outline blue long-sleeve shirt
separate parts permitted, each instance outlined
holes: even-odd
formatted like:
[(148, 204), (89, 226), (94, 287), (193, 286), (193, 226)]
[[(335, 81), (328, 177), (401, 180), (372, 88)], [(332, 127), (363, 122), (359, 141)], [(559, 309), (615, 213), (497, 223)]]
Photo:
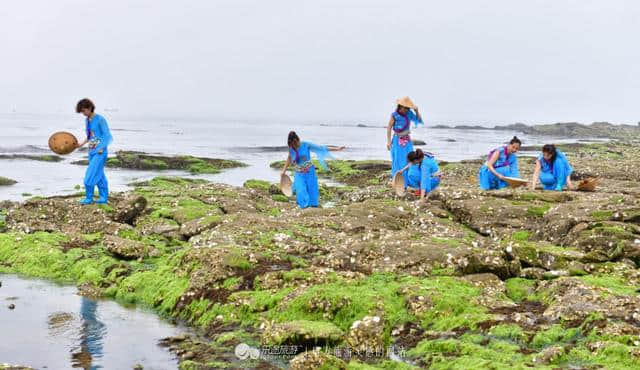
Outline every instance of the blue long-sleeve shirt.
[(318, 162), (325, 170), (329, 170), (327, 164), (326, 166), (325, 158), (331, 158), (331, 156), (327, 146), (323, 146), (312, 143), (311, 142), (303, 141), (298, 149), (289, 148), (289, 153), (293, 164), (298, 165), (304, 164), (306, 162), (311, 160), (311, 152), (315, 153), (317, 157)]
[(428, 193), (432, 191), (431, 185), (432, 187), (431, 179), (435, 173), (437, 173), (439, 170), (437, 163), (433, 157), (426, 155), (420, 164), (414, 164), (410, 166), (408, 174), (410, 185), (419, 183), (420, 189)]
[(90, 150), (90, 153), (102, 151), (106, 151), (106, 150), (113, 140), (108, 124), (105, 118), (98, 114), (94, 114), (91, 119), (87, 118), (87, 125), (88, 139), (93, 140), (97, 139), (99, 142), (95, 149)]

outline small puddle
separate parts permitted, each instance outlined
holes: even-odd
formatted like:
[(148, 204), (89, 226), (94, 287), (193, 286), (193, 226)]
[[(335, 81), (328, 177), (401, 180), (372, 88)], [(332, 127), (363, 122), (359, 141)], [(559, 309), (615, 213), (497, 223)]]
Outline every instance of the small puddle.
[[(112, 301), (91, 299), (77, 295), (77, 287), (58, 285), (46, 281), (21, 278), (14, 275), (0, 275), (0, 334), (0, 362), (33, 367), (39, 369), (67, 369), (71, 368), (90, 369), (131, 369), (138, 363), (146, 369), (176, 369), (178, 365), (177, 358), (156, 344), (160, 339), (186, 332), (187, 328), (181, 328), (164, 321), (151, 312), (135, 308), (126, 308)], [(16, 308), (10, 309), (10, 304)]]

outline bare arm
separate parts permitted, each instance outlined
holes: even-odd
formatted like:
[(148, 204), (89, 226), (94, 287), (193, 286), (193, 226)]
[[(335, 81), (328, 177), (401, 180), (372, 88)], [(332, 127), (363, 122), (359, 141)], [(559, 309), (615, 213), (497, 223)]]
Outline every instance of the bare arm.
[(570, 175), (568, 175), (566, 180), (567, 188), (570, 190), (575, 190), (574, 184), (572, 182), (570, 178)]
[(489, 170), (491, 172), (497, 177), (502, 180), (504, 177), (495, 170), (494, 166), (498, 159), (499, 159), (500, 153), (497, 149), (492, 155), (490, 159), (487, 162), (487, 167)]
[(392, 128), (394, 123), (394, 119), (395, 118), (391, 117), (388, 124), (387, 129), (387, 149), (390, 150), (391, 146), (392, 132)]
[(88, 140), (89, 139), (86, 139), (80, 143), (78, 143), (76, 147), (79, 148), (80, 148), (85, 145), (87, 144)]
[(282, 175), (286, 174), (286, 172), (290, 164), (291, 160), (291, 156), (289, 154), (287, 158), (285, 161), (285, 163), (283, 169), (281, 173)]
[(530, 183), (530, 190), (535, 190), (540, 173), (541, 169), (541, 164), (539, 160), (536, 160), (536, 165), (532, 179)]
[(327, 147), (329, 151), (341, 151), (345, 149), (345, 146), (338, 146), (328, 145)]

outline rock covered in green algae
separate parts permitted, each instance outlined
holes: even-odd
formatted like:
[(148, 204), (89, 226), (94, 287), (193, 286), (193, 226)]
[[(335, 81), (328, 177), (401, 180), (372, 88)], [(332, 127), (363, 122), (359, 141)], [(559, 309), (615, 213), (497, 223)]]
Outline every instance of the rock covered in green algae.
[(59, 162), (65, 159), (61, 156), (55, 155), (38, 155), (16, 154), (0, 154), (0, 160), (5, 159), (15, 160), (16, 159), (22, 159), (39, 161), (46, 162)]
[(317, 346), (327, 346), (339, 342), (343, 335), (343, 331), (331, 323), (323, 322), (317, 322), (305, 320), (298, 320), (282, 323), (270, 323), (265, 326), (263, 331), (262, 342), (266, 344), (276, 344), (305, 343), (312, 347)]
[[(115, 157), (109, 158), (107, 162), (107, 167), (116, 168), (123, 168), (137, 170), (183, 170), (195, 174), (215, 174), (220, 172), (220, 170), (247, 166), (240, 161), (190, 156), (169, 156), (151, 155), (143, 152), (125, 151), (117, 151)], [(84, 165), (88, 164), (87, 160), (74, 161), (73, 164)]]
[(36, 370), (34, 369), (29, 367), (17, 365), (13, 365), (6, 363), (0, 363), (0, 370)]
[[(242, 188), (174, 178), (159, 178), (138, 184), (131, 195), (145, 197), (148, 205), (128, 224), (115, 219), (124, 196), (118, 195), (109, 208), (73, 206), (79, 198), (58, 198), (30, 201), (22, 205), (10, 205), (6, 223), (12, 233), (0, 235), (0, 270), (74, 281), (96, 286), (103, 295), (152, 307), (159, 312), (184, 320), (208, 333), (204, 339), (174, 343), (183, 367), (220, 367), (233, 362), (233, 367), (256, 367), (260, 364), (237, 363), (232, 348), (240, 342), (256, 344), (270, 335), (266, 327), (281, 328), (294, 321), (335, 329), (331, 342), (336, 346), (363, 343), (401, 344), (407, 351), (402, 357), (420, 367), (445, 368), (521, 368), (529, 366), (638, 368), (638, 285), (640, 281), (636, 245), (640, 188), (629, 186), (630, 181), (607, 161), (608, 152), (583, 146), (568, 153), (574, 167), (605, 175), (605, 187), (594, 193), (568, 192), (559, 193), (509, 189), (493, 192), (480, 192), (473, 181), (479, 164), (472, 161), (446, 164), (447, 178), (426, 205), (417, 205), (411, 197), (398, 198), (384, 185), (368, 185), (357, 189), (345, 188), (328, 195), (336, 202), (333, 208), (300, 210), (293, 203), (276, 202), (269, 183), (251, 183)], [(153, 247), (157, 255), (128, 260), (115, 259), (104, 246), (111, 235)], [(621, 165), (637, 169), (638, 150), (613, 144), (610, 149), (621, 153)], [(304, 345), (310, 341), (292, 329), (282, 333), (285, 343)], [(367, 367), (386, 368), (401, 366), (374, 359)], [(300, 359), (318, 357), (309, 351), (291, 363), (315, 364)], [(354, 359), (343, 366), (365, 366)], [(380, 317), (379, 326), (362, 325), (373, 322), (375, 316)], [(522, 172), (528, 176), (531, 169), (523, 165)], [(77, 227), (82, 219), (89, 226)]]
[[(363, 161), (345, 160), (328, 160), (327, 164), (330, 171), (326, 171), (314, 160), (315, 167), (319, 176), (333, 179), (334, 180), (352, 186), (358, 186), (375, 185), (383, 183), (391, 169), (391, 165), (390, 161), (378, 160), (367, 160)], [(277, 161), (270, 164), (270, 168), (282, 169), (284, 165), (284, 161)]]
[(103, 244), (107, 252), (108, 252), (118, 258), (125, 259), (137, 259), (146, 257), (148, 254), (153, 252), (150, 247), (141, 242), (123, 238), (112, 235), (106, 235), (103, 240)]
[(15, 180), (0, 176), (0, 186), (6, 186), (13, 185), (17, 183)]
[(138, 217), (140, 216), (147, 206), (147, 199), (141, 196), (134, 195), (125, 198), (121, 201), (115, 211), (113, 216), (113, 220), (120, 223), (133, 224)]
[(352, 325), (344, 341), (350, 346), (348, 347), (353, 350), (365, 353), (368, 351), (384, 350), (385, 346), (384, 339), (385, 326), (384, 319), (379, 316), (366, 316), (360, 320), (355, 321)]
[(316, 351), (306, 351), (296, 356), (290, 363), (291, 370), (313, 370), (326, 369), (347, 370), (347, 363), (336, 357), (319, 350)]

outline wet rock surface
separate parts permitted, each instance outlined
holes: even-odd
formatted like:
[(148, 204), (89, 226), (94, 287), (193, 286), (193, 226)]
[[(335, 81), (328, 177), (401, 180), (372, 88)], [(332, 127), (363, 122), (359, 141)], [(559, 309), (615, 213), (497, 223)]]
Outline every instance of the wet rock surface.
[[(167, 156), (153, 155), (141, 152), (129, 151), (117, 151), (114, 157), (108, 158), (107, 167), (116, 168), (121, 168), (137, 170), (184, 170), (194, 174), (201, 173), (205, 173), (214, 174), (226, 169), (247, 166), (240, 162), (232, 160), (210, 158), (189, 156)], [(84, 165), (88, 163), (86, 159), (73, 162), (73, 164)]]
[(519, 123), (508, 125), (496, 126), (493, 128), (489, 128), (482, 126), (469, 126), (463, 125), (452, 127), (444, 125), (435, 126), (436, 129), (462, 129), (508, 131), (515, 131), (534, 136), (564, 137), (579, 138), (595, 138), (626, 139), (640, 135), (640, 126), (636, 125), (617, 125), (607, 122), (594, 122), (590, 124), (583, 124), (575, 122), (562, 122), (564, 123), (547, 124), (527, 125)]
[[(414, 194), (399, 198), (388, 189), (388, 161), (330, 161), (332, 172), (321, 174), (351, 186), (323, 188), (322, 202), (332, 201), (333, 207), (301, 210), (270, 183), (250, 181), (238, 187), (163, 176), (137, 185), (131, 193), (115, 194), (109, 206), (78, 206), (79, 197), (57, 197), (2, 204), (6, 231), (0, 234), (0, 272), (12, 272), (78, 282), (91, 294), (141, 304), (196, 328), (199, 336), (166, 339), (163, 344), (176, 354), (185, 368), (279, 368), (287, 364), (292, 368), (396, 367), (506, 368), (539, 367), (562, 368), (637, 368), (640, 364), (640, 269), (640, 149), (636, 142), (578, 145), (565, 150), (579, 176), (599, 176), (602, 180), (595, 192), (550, 192), (509, 189), (491, 192), (478, 191), (475, 179), (481, 160), (440, 164), (445, 180), (425, 205), (416, 202)], [(235, 351), (242, 344), (259, 349), (257, 358), (240, 359)], [(522, 156), (520, 167), (524, 177), (530, 177), (533, 159)]]
[(0, 186), (8, 186), (13, 185), (17, 183), (18, 182), (12, 179), (0, 176)]

